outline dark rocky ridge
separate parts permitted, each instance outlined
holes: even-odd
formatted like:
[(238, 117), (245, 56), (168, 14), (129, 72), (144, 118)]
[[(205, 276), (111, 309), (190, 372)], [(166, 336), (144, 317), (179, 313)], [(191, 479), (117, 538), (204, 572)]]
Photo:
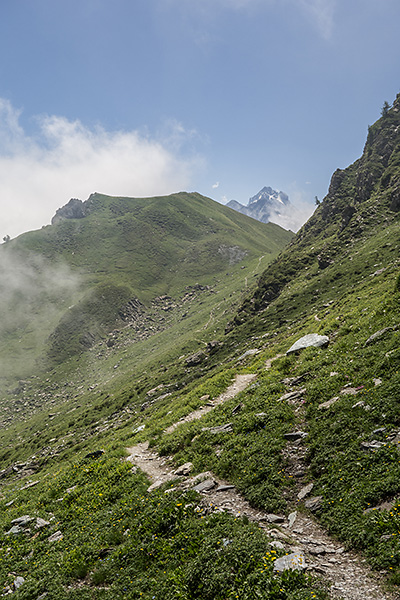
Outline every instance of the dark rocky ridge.
[(299, 231), (293, 241), (263, 273), (253, 296), (245, 300), (238, 314), (228, 328), (245, 321), (248, 313), (253, 314), (264, 309), (279, 296), (285, 287), (302, 272), (309, 271), (307, 278), (314, 274), (316, 281), (323, 271), (334, 264), (338, 265), (335, 277), (341, 278), (346, 268), (340, 261), (347, 260), (351, 248), (363, 239), (368, 232), (372, 235), (382, 230), (396, 218), (400, 208), (400, 93), (391, 107), (374, 125), (369, 127), (367, 140), (361, 158), (345, 169), (338, 169), (333, 173), (327, 195), (304, 226)]

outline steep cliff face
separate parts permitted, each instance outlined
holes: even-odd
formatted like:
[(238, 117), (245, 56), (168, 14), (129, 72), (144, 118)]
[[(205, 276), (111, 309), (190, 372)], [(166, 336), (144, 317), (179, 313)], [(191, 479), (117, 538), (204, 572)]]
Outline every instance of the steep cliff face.
[[(261, 276), (256, 290), (253, 296), (244, 302), (235, 320), (236, 324), (246, 320), (246, 313), (252, 314), (266, 308), (270, 302), (277, 298), (293, 278), (303, 274), (308, 280), (320, 278), (323, 272), (334, 265), (338, 266), (341, 261), (352, 260), (351, 253), (356, 254), (356, 246), (371, 236), (377, 236), (399, 218), (400, 204), (400, 93), (394, 103), (373, 126), (369, 127), (367, 140), (361, 158), (347, 168), (336, 170), (332, 177), (327, 195), (312, 216), (300, 230), (289, 246), (278, 257)], [(342, 262), (343, 275), (349, 263)]]

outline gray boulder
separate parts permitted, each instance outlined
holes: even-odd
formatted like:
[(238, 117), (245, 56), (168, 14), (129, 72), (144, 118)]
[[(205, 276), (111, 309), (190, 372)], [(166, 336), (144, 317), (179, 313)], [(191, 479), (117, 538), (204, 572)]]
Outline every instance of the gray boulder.
[(288, 570), (296, 571), (300, 571), (304, 570), (306, 566), (305, 559), (303, 552), (299, 551), (287, 555), (277, 559), (274, 564), (274, 572), (282, 572)]
[(308, 347), (326, 347), (329, 343), (329, 339), (327, 336), (323, 336), (318, 334), (307, 334), (295, 342), (289, 349), (286, 353), (286, 355), (297, 352)]

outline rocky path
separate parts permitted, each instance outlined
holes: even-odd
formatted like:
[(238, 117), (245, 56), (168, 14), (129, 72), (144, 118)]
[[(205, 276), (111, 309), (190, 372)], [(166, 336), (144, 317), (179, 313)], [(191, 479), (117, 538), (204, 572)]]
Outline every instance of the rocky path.
[(172, 432), (183, 423), (190, 422), (201, 418), (206, 414), (211, 411), (217, 406), (230, 399), (234, 398), (237, 394), (245, 389), (250, 383), (256, 379), (256, 375), (252, 374), (245, 374), (241, 375), (237, 375), (233, 384), (227, 388), (227, 390), (221, 394), (213, 401), (207, 402), (207, 404), (201, 408), (194, 411), (176, 423), (168, 427), (165, 431), (167, 434)]
[[(191, 464), (183, 465), (177, 469), (168, 458), (160, 456), (148, 448), (148, 441), (127, 449), (129, 455), (127, 459), (147, 474), (151, 483), (149, 491), (170, 481), (173, 488), (186, 489), (192, 488), (201, 494), (204, 513), (217, 512), (228, 512), (236, 517), (245, 516), (251, 521), (257, 523), (270, 537), (274, 538), (273, 544), (289, 553), (295, 552), (304, 555), (306, 570), (320, 576), (331, 584), (331, 597), (338, 600), (396, 600), (395, 596), (383, 590), (381, 576), (368, 568), (366, 561), (353, 552), (347, 552), (341, 544), (329, 537), (312, 516), (295, 510), (287, 517), (280, 515), (272, 515), (252, 507), (229, 482), (221, 480), (210, 472), (202, 473), (194, 477), (190, 476)], [(255, 375), (238, 375), (234, 383), (212, 403), (188, 415), (182, 420), (166, 429), (166, 433), (172, 432), (182, 423), (198, 419), (221, 403), (231, 398), (244, 389), (255, 379)], [(267, 369), (274, 359), (270, 359)]]

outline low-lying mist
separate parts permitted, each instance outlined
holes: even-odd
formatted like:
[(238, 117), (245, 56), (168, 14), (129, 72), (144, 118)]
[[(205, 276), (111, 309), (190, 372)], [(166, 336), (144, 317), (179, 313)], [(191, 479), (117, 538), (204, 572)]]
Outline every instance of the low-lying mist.
[[(40, 255), (30, 253), (13, 248), (12, 242), (0, 245), (0, 379), (9, 381), (34, 374), (48, 337), (63, 313), (78, 297), (80, 285), (80, 277), (65, 263), (52, 263)], [(3, 387), (0, 380), (0, 393)]]

